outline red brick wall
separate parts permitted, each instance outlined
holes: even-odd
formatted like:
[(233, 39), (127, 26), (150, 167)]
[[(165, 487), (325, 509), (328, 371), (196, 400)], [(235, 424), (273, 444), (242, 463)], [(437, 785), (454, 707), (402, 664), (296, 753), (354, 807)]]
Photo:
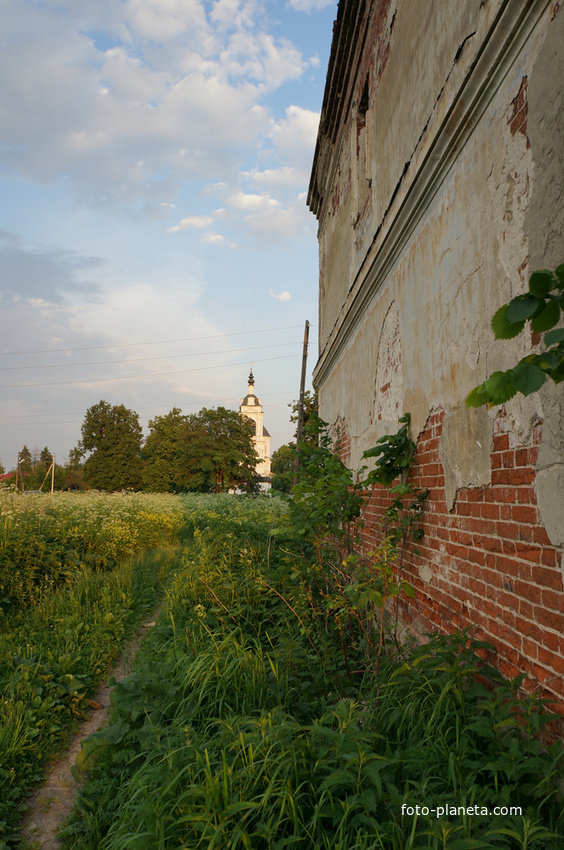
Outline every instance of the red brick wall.
[[(538, 510), (535, 486), (535, 465), (542, 432), (542, 422), (534, 427), (530, 444), (526, 446), (511, 446), (510, 434), (504, 432), (504, 413), (496, 421), (491, 458), (491, 486), (462, 488), (458, 491), (453, 509), (449, 511), (445, 500), (443, 467), (438, 456), (444, 411), (432, 412), (418, 442), (417, 453), (408, 482), (430, 490), (424, 513), (424, 537), (408, 554), (403, 576), (416, 588), (417, 599), (402, 601), (404, 619), (410, 629), (419, 633), (433, 630), (443, 632), (474, 626), (474, 636), (494, 643), (497, 649), (496, 665), (507, 678), (526, 672), (524, 687), (558, 701), (558, 711), (564, 714), (564, 593), (561, 566), (562, 551), (550, 544)], [(384, 488), (375, 488), (369, 499), (364, 513), (366, 546), (376, 546), (379, 539), (378, 524), (389, 498)], [(429, 582), (423, 582), (420, 576), (420, 567), (432, 574)]]
[(339, 417), (331, 432), (331, 438), (334, 452), (338, 455), (341, 461), (346, 465), (349, 463), (351, 454), (351, 443), (350, 436), (347, 429), (345, 420)]

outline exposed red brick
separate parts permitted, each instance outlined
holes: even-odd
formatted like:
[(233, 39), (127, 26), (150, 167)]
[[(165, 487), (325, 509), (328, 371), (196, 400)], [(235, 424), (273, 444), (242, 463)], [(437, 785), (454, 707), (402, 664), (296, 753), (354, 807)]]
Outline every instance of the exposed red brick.
[(537, 524), (539, 520), (537, 509), (535, 507), (527, 505), (513, 505), (511, 511), (512, 517), (516, 522), (525, 523)]
[(523, 76), (518, 94), (511, 103), (511, 110), (507, 120), (510, 130), (513, 135), (517, 133), (522, 133), (527, 140), (527, 147), (531, 147), (527, 137), (527, 128), (528, 106), (527, 98), (528, 82), (527, 76)]
[[(535, 487), (537, 449), (542, 439), (542, 424), (535, 425), (529, 445), (515, 445), (515, 437), (506, 432), (503, 408), (494, 428), (490, 486), (461, 488), (450, 511), (446, 505), (443, 468), (438, 454), (444, 411), (433, 411), (418, 441), (418, 448), (409, 481), (416, 486), (430, 488), (423, 517), (424, 538), (416, 547), (418, 554), (408, 549), (404, 564), (404, 576), (417, 590), (416, 600), (401, 599), (400, 608), (410, 629), (420, 632), (435, 629), (445, 633), (456, 627), (472, 626), (481, 638), (497, 646), (499, 668), (506, 673), (526, 672), (532, 678), (527, 686), (529, 690), (536, 688), (558, 701), (564, 715), (564, 685), (557, 676), (559, 668), (556, 658), (564, 656), (564, 592), (560, 568), (561, 552), (551, 545), (538, 511)], [(364, 535), (365, 545), (375, 547), (381, 536), (377, 526), (391, 498), (384, 488), (376, 488), (368, 497)], [(421, 567), (430, 568), (432, 576), (430, 583), (422, 582), (418, 573)]]

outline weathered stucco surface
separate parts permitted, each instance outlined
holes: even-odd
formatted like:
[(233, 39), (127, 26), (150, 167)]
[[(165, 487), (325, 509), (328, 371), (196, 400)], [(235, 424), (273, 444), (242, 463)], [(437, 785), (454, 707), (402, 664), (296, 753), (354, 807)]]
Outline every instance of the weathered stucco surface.
[[(441, 458), (448, 483), (448, 498), (451, 503), (458, 487), (488, 483), (492, 427), (486, 414), (466, 411), (463, 403), (467, 392), (495, 369), (507, 368), (530, 349), (530, 338), (495, 343), (490, 325), (491, 316), (500, 305), (524, 288), (528, 273), (532, 229), (540, 230), (553, 215), (537, 200), (562, 164), (554, 134), (562, 133), (562, 80), (553, 74), (555, 48), (562, 36), (562, 19), (549, 4), (536, 4), (526, 40), (514, 48), (479, 117), (465, 119), (472, 126), (449, 168), (433, 175), (424, 201), (410, 198), (433, 149), (433, 138), (445, 131), (446, 116), (464, 108), (463, 89), (502, 3), (474, 1), (454, 4), (445, 2), (426, 4), (427, 14), (414, 14), (413, 4), (394, 2), (383, 4), (386, 13), (368, 40), (375, 62), (359, 61), (357, 91), (335, 147), (335, 161), (328, 196), (320, 214), (320, 363), (317, 370), (323, 419), (345, 419), (351, 439), (351, 463), (359, 466), (363, 450), (383, 433), (397, 427), (396, 411), (411, 410), (414, 436), (423, 429), (430, 411), (440, 406), (446, 410)], [(370, 282), (371, 267), (396, 214), (399, 194), (404, 208), (412, 202), (411, 218), (419, 221), (397, 246), (395, 260), (354, 322), (349, 318)], [(357, 108), (366, 78), (372, 94), (366, 116), (372, 201), (359, 211), (355, 203), (355, 162), (358, 152)], [(546, 407), (537, 396), (532, 403), (511, 402), (507, 407), (515, 438), (525, 441)], [(397, 317), (399, 353), (386, 352), (386, 316), (393, 301)], [(383, 363), (396, 358), (402, 367), (394, 383), (379, 379)], [(323, 356), (343, 338), (348, 337), (324, 375)], [(550, 189), (551, 205), (563, 210), (559, 190)], [(538, 109), (531, 102), (540, 88), (543, 100)], [(380, 389), (390, 383), (386, 399)], [(561, 222), (552, 228), (562, 234)]]
[(450, 511), (454, 504), (458, 490), (466, 487), (487, 485), (491, 483), (490, 447), (492, 442), (493, 430), (491, 421), (484, 410), (473, 410), (469, 412), (459, 408), (452, 413), (445, 421), (439, 447), (439, 455), (443, 466), (445, 479), (445, 493), (447, 505)]
[[(409, 480), (429, 493), (424, 513), (424, 535), (416, 553), (408, 552), (403, 567), (417, 594), (404, 610), (415, 630), (475, 627), (498, 648), (500, 670), (512, 677), (523, 671), (564, 705), (564, 627), (562, 555), (564, 544), (564, 386), (549, 386), (525, 398), (519, 394), (501, 408), (465, 409), (466, 394), (495, 371), (509, 368), (539, 344), (528, 331), (509, 341), (495, 341), (490, 323), (496, 309), (526, 288), (530, 270), (564, 263), (564, 62), (564, 12), (551, 0), (415, 0), (340, 0), (308, 203), (319, 220), (320, 280), (319, 359), (314, 372), (322, 416), (342, 439), (341, 457), (353, 469), (363, 466), (362, 453), (386, 433), (396, 432), (400, 415), (409, 410), (417, 451)], [(366, 546), (375, 547), (389, 496), (383, 488), (373, 488), (364, 512)]]
[[(552, 20), (542, 51), (534, 63), (529, 80), (529, 121), (528, 130), (533, 158), (536, 165), (534, 189), (526, 217), (524, 231), (529, 243), (531, 268), (547, 267), (552, 268), (564, 261), (564, 64), (562, 60), (562, 47), (564, 43), (564, 14), (560, 13)], [(564, 546), (564, 385), (557, 386), (549, 385), (540, 392), (544, 422), (543, 437), (537, 463), (537, 494), (542, 517), (551, 541), (556, 545)]]

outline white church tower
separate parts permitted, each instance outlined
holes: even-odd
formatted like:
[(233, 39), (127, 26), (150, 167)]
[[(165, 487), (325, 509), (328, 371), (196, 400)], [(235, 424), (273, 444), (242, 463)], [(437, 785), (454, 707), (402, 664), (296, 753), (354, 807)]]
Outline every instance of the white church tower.
[(257, 473), (262, 479), (261, 489), (266, 490), (270, 489), (271, 466), (270, 449), (271, 436), (263, 424), (263, 411), (260, 399), (255, 395), (254, 384), (254, 378), (252, 368), (248, 378), (248, 388), (247, 395), (243, 398), (239, 409), (240, 413), (250, 419), (253, 423), (253, 427), (255, 447), (259, 459), (256, 469)]

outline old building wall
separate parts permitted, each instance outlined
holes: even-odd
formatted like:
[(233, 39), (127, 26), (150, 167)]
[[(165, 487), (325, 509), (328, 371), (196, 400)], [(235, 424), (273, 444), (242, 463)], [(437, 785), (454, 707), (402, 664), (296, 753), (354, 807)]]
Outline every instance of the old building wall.
[[(338, 132), (322, 118), (309, 201), (319, 220), (320, 270), (320, 356), (315, 372), (322, 418), (346, 433), (348, 465), (359, 469), (362, 453), (384, 433), (395, 432), (400, 414), (411, 411), (413, 435), (419, 447), (413, 482), (433, 490), (426, 513), (426, 552), (409, 564), (419, 591), (412, 618), (422, 627), (480, 624), (486, 636), (497, 642), (504, 664), (525, 668), (564, 702), (564, 694), (552, 681), (563, 672), (564, 595), (561, 568), (564, 539), (564, 395), (562, 387), (547, 387), (527, 399), (518, 396), (502, 408), (466, 410), (465, 395), (495, 370), (508, 368), (536, 344), (526, 333), (508, 342), (495, 342), (489, 323), (496, 309), (524, 288), (531, 269), (563, 262), (564, 204), (564, 65), (557, 53), (564, 40), (564, 16), (557, 3), (516, 0), (462, 0), (458, 3), (385, 0), (371, 3), (368, 27), (361, 51), (349, 51), (347, 60), (352, 66)], [(383, 494), (375, 494), (368, 508), (375, 535)], [(356, 5), (340, 0), (341, 27), (353, 21), (344, 14)]]

